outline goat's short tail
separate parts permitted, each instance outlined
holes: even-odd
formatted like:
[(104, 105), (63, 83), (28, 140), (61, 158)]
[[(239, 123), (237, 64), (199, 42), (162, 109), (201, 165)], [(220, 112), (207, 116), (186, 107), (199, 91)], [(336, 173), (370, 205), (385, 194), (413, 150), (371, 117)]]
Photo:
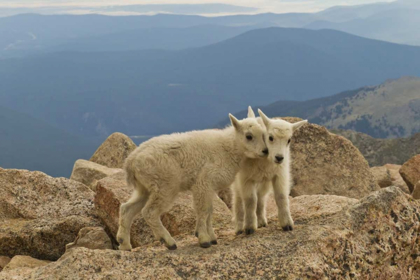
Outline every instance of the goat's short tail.
[(128, 161), (126, 161), (124, 167), (124, 169), (126, 173), (126, 181), (128, 186), (131, 187), (141, 195), (144, 194), (148, 194), (149, 192), (148, 188), (144, 185), (138, 180), (138, 174), (136, 177), (136, 170), (130, 166), (130, 162)]

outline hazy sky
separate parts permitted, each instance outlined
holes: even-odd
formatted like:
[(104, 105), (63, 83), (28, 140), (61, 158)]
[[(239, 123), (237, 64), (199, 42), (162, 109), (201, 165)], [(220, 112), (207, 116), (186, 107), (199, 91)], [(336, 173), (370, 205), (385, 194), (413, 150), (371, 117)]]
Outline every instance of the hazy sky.
[(314, 12), (322, 10), (332, 6), (341, 5), (355, 5), (382, 2), (394, 2), (391, 0), (384, 0), (380, 1), (376, 0), (199, 0), (184, 0), (180, 1), (160, 0), (12, 0), (0, 0), (0, 7), (29, 7), (33, 8), (53, 6), (65, 6), (80, 7), (82, 11), (83, 8), (91, 6), (127, 5), (138, 4), (193, 4), (216, 3), (230, 4), (233, 5), (259, 8), (258, 12), (273, 12), (277, 13), (294, 12)]

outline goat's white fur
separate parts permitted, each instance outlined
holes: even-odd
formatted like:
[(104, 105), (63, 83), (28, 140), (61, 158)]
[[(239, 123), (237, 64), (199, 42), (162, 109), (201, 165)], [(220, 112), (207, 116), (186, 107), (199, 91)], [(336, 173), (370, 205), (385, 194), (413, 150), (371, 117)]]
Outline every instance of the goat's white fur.
[[(290, 145), (289, 140), (297, 129), (307, 122), (306, 120), (292, 124), (286, 121), (278, 119), (270, 119), (259, 109), (260, 118), (256, 119), (267, 128), (266, 141), (269, 152), (268, 158), (260, 159), (246, 159), (232, 186), (233, 192), (233, 200), (235, 228), (236, 233), (241, 234), (244, 230), (246, 234), (251, 234), (259, 227), (265, 227), (267, 223), (265, 204), (267, 196), (272, 186), (274, 192), (274, 196), (278, 209), (278, 219), (281, 227), (285, 230), (292, 230), (294, 223), (289, 210), (289, 198), (291, 182), (290, 167)], [(275, 156), (285, 158), (279, 163)], [(247, 116), (255, 116), (251, 109)]]
[[(133, 220), (137, 214), (141, 212), (145, 220), (151, 228), (156, 238), (164, 242), (169, 249), (176, 249), (175, 240), (161, 223), (160, 217), (163, 212), (168, 211), (179, 192), (190, 190), (193, 195), (194, 206), (197, 213), (196, 233), (201, 247), (207, 247), (217, 243), (215, 234), (212, 227), (212, 200), (214, 196), (214, 191), (223, 188), (229, 188), (245, 159), (265, 156), (266, 145), (264, 139), (265, 128), (259, 124), (255, 118), (248, 118), (240, 121), (230, 114), (231, 126), (221, 130), (207, 130), (173, 134), (156, 137), (142, 144), (130, 154), (125, 163), (125, 170), (127, 174), (127, 183), (134, 188), (133, 196), (120, 207), (119, 229), (117, 235), (120, 250), (131, 250), (130, 231)], [(252, 135), (252, 141), (245, 137)]]

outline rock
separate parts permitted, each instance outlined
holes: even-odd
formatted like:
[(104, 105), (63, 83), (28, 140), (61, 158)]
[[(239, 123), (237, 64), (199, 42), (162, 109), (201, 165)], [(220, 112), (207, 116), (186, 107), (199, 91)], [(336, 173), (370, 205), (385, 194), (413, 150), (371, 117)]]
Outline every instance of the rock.
[(96, 151), (92, 157), (91, 157), (90, 161), (103, 165), (110, 168), (122, 168), (125, 160), (130, 153), (137, 147), (135, 143), (127, 136), (121, 133), (114, 133), (108, 137)]
[(393, 184), (389, 170), (384, 166), (380, 166), (378, 167), (374, 167), (370, 168), (371, 171), (378, 185), (382, 188), (388, 187), (392, 185), (394, 185)]
[(0, 272), (2, 271), (5, 266), (9, 263), (11, 259), (9, 257), (5, 256), (0, 256)]
[(53, 178), (41, 172), (32, 172), (24, 170), (0, 169), (0, 254), (12, 257), (16, 255), (29, 255), (39, 259), (56, 260), (64, 253), (66, 244), (72, 242), (81, 228), (100, 225), (99, 220), (95, 217), (93, 201), (94, 193), (85, 185), (75, 181), (63, 178)]
[[(290, 209), (294, 222), (298, 224), (310, 220), (314, 220), (320, 218), (324, 218), (332, 214), (334, 214), (340, 211), (344, 208), (352, 205), (358, 202), (360, 200), (341, 196), (329, 195), (303, 195), (296, 197), (289, 197), (290, 205)], [(278, 208), (273, 196), (272, 192), (267, 198), (266, 207), (267, 220), (276, 220), (278, 215)]]
[(75, 162), (72, 173), (70, 179), (80, 182), (90, 187), (95, 192), (97, 181), (106, 177), (122, 171), (122, 169), (116, 168), (109, 168), (105, 166), (86, 160), (80, 159)]
[(33, 258), (29, 256), (18, 255), (13, 257), (9, 263), (4, 267), (3, 271), (13, 270), (21, 268), (34, 268), (47, 265), (48, 264), (52, 262), (50, 261), (40, 260)]
[(90, 249), (113, 249), (112, 241), (111, 240), (105, 231), (102, 227), (87, 227), (81, 229), (75, 241), (66, 245), (66, 252), (74, 248), (80, 247), (84, 247)]
[(407, 185), (401, 176), (399, 172), (400, 168), (401, 170), (401, 165), (389, 164), (385, 164), (387, 165), (384, 165), (388, 170), (390, 174), (391, 180), (393, 185), (400, 188), (400, 189), (409, 194), (410, 192)]
[(420, 154), (413, 157), (405, 163), (402, 166), (399, 172), (406, 183), (411, 193), (414, 189), (414, 185), (420, 180)]
[[(359, 151), (350, 141), (343, 137), (328, 132), (327, 128), (314, 124), (307, 124), (296, 131), (292, 139), (291, 148), (293, 186), (290, 194), (294, 197), (302, 195), (329, 194), (349, 197), (354, 198), (361, 198), (374, 191), (379, 189), (371, 172), (367, 162)], [(298, 118), (282, 118), (290, 122), (295, 122), (299, 120)]]
[(417, 200), (419, 200), (420, 198), (420, 181), (418, 182), (417, 182), (416, 186), (415, 184), (414, 190), (412, 194), (413, 198)]
[(329, 195), (302, 195), (304, 196), (295, 197), (290, 200), (290, 209), (293, 215), (294, 223), (299, 223), (311, 221), (313, 222), (317, 219), (325, 218), (338, 212), (345, 208), (356, 204), (359, 200), (351, 198), (341, 196)]
[[(98, 182), (95, 198), (95, 205), (98, 215), (109, 230), (115, 240), (118, 229), (119, 213), (120, 204), (125, 203), (131, 196), (133, 190), (126, 185), (124, 172), (103, 179)], [(180, 193), (175, 201), (174, 205), (170, 211), (162, 215), (161, 219), (163, 224), (172, 235), (175, 236), (186, 233), (193, 234), (195, 229), (196, 215), (193, 207), (192, 196), (188, 193)], [(134, 221), (131, 231), (131, 241), (133, 248), (146, 244), (154, 242), (155, 240), (151, 230), (140, 214), (138, 219)], [(213, 203), (213, 226), (216, 228), (223, 226), (230, 225), (231, 219), (231, 213), (224, 202), (215, 195)]]
[[(24, 279), (55, 279), (65, 276), (70, 279), (149, 279), (212, 279), (216, 278), (267, 279), (420, 279), (420, 255), (419, 224), (420, 201), (414, 201), (397, 187), (388, 187), (372, 193), (359, 201), (328, 196), (304, 196), (294, 199), (293, 214), (297, 218), (294, 230), (290, 232), (282, 231), (275, 220), (271, 219), (267, 228), (258, 229), (254, 236), (234, 235), (233, 227), (216, 231), (219, 236), (219, 245), (203, 249), (196, 244), (195, 237), (185, 234), (178, 236), (178, 250), (170, 251), (157, 242), (136, 248), (131, 252), (107, 250), (91, 250), (84, 248), (76, 248), (56, 262), (17, 276)], [(6, 272), (0, 275), (6, 278), (17, 275)], [(326, 206), (331, 199), (338, 206)], [(310, 212), (298, 210), (310, 207)]]

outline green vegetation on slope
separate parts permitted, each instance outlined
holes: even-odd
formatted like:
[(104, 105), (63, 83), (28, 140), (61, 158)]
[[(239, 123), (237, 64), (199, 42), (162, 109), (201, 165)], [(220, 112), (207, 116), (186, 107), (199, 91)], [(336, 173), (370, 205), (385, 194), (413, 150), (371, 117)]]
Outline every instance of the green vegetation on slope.
[[(414, 77), (405, 77), (395, 80), (389, 80), (378, 86), (365, 87), (360, 89), (345, 92), (329, 97), (310, 100), (302, 102), (279, 101), (267, 106), (262, 106), (261, 108), (268, 116), (294, 116), (307, 119), (311, 122), (325, 126), (330, 129), (352, 130), (364, 133), (376, 138), (385, 138), (408, 137), (416, 133), (420, 132), (420, 78)], [(245, 117), (246, 111), (236, 114), (240, 117)]]
[(420, 132), (408, 138), (382, 139), (377, 139), (363, 133), (347, 130), (331, 130), (331, 132), (342, 136), (348, 139), (360, 150), (371, 166), (381, 166), (389, 163), (401, 165), (415, 155), (420, 154)]

